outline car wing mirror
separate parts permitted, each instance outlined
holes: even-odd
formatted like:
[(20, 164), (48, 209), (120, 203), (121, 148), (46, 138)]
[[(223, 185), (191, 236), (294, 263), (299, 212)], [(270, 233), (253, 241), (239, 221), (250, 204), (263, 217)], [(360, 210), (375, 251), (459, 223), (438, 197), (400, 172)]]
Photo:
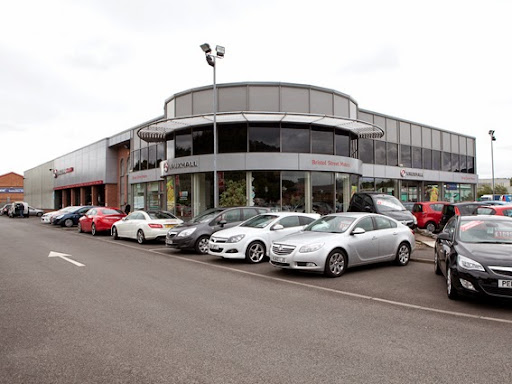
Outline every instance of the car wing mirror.
[(284, 226), (280, 224), (275, 224), (272, 228), (272, 230), (280, 230), (284, 228)]
[(227, 221), (225, 220), (221, 220), (218, 222), (218, 226), (219, 225), (223, 227), (226, 223), (227, 225)]
[(351, 233), (351, 235), (365, 234), (364, 233), (366, 232), (363, 228), (359, 227), (355, 228)]
[(452, 239), (451, 235), (449, 233), (445, 232), (440, 232), (442, 233), (438, 234), (437, 238), (441, 240), (451, 241)]

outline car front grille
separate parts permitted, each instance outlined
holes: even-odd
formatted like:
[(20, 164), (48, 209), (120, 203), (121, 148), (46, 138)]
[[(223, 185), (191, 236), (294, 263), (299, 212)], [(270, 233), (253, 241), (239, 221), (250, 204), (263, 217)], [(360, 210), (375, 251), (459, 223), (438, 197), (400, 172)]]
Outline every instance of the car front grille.
[(505, 276), (506, 277), (512, 277), (512, 267), (491, 266), (490, 266), (489, 265), (489, 269), (494, 273), (497, 275)]
[(211, 242), (219, 244), (220, 243), (227, 243), (227, 239), (226, 238), (210, 237), (210, 240)]
[(274, 244), (272, 247), (272, 252), (276, 255), (281, 256), (286, 255), (290, 255), (293, 251), (295, 248), (294, 246), (290, 246), (281, 244)]

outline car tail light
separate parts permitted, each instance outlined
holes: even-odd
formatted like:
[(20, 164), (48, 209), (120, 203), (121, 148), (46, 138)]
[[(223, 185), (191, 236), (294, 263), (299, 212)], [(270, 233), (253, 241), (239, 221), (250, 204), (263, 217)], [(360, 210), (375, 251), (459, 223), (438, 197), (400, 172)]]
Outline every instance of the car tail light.
[(161, 224), (149, 224), (147, 225), (151, 228), (163, 228), (163, 225)]
[(455, 215), (460, 216), (460, 209), (459, 211), (458, 207), (455, 207)]

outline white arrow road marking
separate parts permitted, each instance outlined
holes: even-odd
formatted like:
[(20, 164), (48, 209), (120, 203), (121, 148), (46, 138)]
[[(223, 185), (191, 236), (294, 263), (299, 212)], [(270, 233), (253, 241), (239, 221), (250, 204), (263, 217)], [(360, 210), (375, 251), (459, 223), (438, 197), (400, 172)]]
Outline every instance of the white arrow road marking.
[(85, 266), (85, 265), (73, 260), (68, 257), (72, 255), (61, 253), (56, 252), (52, 251), (51, 250), (48, 256), (49, 257), (58, 257), (71, 263), (79, 267), (81, 267)]

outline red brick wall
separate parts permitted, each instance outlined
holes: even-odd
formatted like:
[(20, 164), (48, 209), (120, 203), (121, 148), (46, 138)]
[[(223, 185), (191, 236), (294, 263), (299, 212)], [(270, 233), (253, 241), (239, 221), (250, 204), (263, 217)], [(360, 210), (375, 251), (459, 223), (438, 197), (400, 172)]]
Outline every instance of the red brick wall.
[[(0, 176), (0, 188), (23, 188), (23, 176), (13, 172), (11, 172)], [(2, 205), (8, 201), (24, 201), (24, 193), (0, 193), (0, 204)]]

